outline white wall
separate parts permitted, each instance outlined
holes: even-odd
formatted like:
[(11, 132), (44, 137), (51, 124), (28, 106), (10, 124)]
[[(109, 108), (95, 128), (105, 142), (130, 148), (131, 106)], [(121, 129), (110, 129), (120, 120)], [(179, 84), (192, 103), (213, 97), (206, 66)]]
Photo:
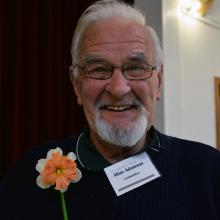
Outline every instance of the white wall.
[(165, 117), (165, 132), (173, 135), (206, 143), (216, 147), (216, 136), (214, 92), (214, 76), (220, 76), (220, 30), (185, 15), (177, 13), (178, 0), (163, 0), (163, 36), (164, 48), (166, 56), (165, 63), (166, 68), (165, 75), (164, 99)]
[[(159, 103), (156, 122), (156, 126), (161, 130), (168, 134), (179, 137), (199, 141), (216, 147), (216, 134), (214, 92), (214, 76), (220, 76), (220, 30), (210, 26), (207, 24), (184, 15), (178, 12), (179, 0), (135, 0), (136, 5), (146, 12), (150, 25), (154, 26), (162, 40), (165, 56), (165, 63), (163, 97), (162, 102)], [(218, 3), (214, 11), (218, 16), (220, 13), (220, 7)], [(161, 14), (159, 13), (162, 7)]]

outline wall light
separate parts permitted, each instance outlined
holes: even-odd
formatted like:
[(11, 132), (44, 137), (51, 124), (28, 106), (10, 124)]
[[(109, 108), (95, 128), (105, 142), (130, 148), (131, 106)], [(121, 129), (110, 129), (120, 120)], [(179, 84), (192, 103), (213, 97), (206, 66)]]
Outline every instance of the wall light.
[(181, 0), (180, 5), (181, 10), (185, 13), (189, 14), (193, 16), (205, 16), (212, 4), (214, 0)]

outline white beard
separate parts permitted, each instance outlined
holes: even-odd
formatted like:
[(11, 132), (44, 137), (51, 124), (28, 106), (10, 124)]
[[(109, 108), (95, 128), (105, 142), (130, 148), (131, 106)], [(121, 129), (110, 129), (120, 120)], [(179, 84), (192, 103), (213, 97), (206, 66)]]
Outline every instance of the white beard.
[(140, 112), (137, 118), (126, 127), (123, 126), (118, 123), (111, 123), (107, 122), (100, 117), (100, 114), (98, 109), (96, 112), (96, 119), (95, 124), (98, 135), (105, 141), (111, 144), (123, 147), (132, 147), (137, 144), (137, 143), (144, 135), (146, 131), (148, 125), (148, 121), (146, 115), (146, 111), (144, 107), (142, 106), (139, 110)]

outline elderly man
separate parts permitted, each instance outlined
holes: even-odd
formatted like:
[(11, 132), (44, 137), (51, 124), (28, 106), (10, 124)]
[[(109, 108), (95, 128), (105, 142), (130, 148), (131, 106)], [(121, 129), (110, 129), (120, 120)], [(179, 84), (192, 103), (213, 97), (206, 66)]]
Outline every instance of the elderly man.
[[(83, 14), (80, 19), (73, 38), (72, 47), (72, 65), (70, 69), (70, 77), (79, 105), (83, 106), (88, 125), (82, 132), (68, 139), (49, 143), (32, 151), (21, 161), (10, 175), (6, 178), (1, 187), (1, 219), (61, 219), (64, 212), (64, 219), (83, 220), (91, 219), (120, 220), (124, 219), (129, 220), (203, 220), (220, 219), (220, 153), (212, 147), (197, 143), (167, 136), (157, 131), (153, 126), (156, 104), (160, 97), (163, 73), (162, 54), (158, 39), (153, 29), (146, 25), (144, 15), (139, 11), (121, 2), (114, 0), (104, 0), (91, 5)], [(66, 154), (71, 151), (75, 152), (76, 156), (71, 153), (66, 157), (62, 155), (62, 151)], [(57, 190), (48, 187), (55, 184)], [(62, 210), (59, 198), (61, 192)], [(78, 183), (68, 185), (70, 181)]]

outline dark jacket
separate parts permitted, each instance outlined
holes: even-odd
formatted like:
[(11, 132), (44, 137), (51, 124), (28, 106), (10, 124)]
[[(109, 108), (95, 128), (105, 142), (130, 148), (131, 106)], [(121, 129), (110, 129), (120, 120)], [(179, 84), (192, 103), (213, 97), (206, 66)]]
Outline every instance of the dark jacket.
[[(146, 151), (161, 174), (161, 177), (129, 192), (117, 197), (110, 184), (103, 170), (97, 171), (92, 171), (82, 168), (78, 162), (78, 166), (82, 173), (82, 178), (79, 183), (71, 184), (67, 192), (64, 193), (66, 201), (69, 216), (69, 220), (86, 220), (90, 219), (105, 220), (210, 220), (220, 220), (220, 152), (209, 146), (199, 143), (170, 137), (157, 132), (160, 144), (160, 146), (153, 146), (157, 153), (150, 148)], [(79, 136), (75, 136), (64, 140), (55, 141), (33, 149), (21, 160), (18, 163), (14, 170), (6, 177), (1, 186), (0, 191), (0, 219), (3, 220), (59, 220), (63, 219), (59, 192), (51, 188), (43, 190), (36, 185), (36, 179), (39, 173), (35, 170), (35, 166), (38, 160), (46, 157), (47, 151), (58, 146), (63, 149), (65, 154), (71, 151), (75, 152), (76, 142)]]

